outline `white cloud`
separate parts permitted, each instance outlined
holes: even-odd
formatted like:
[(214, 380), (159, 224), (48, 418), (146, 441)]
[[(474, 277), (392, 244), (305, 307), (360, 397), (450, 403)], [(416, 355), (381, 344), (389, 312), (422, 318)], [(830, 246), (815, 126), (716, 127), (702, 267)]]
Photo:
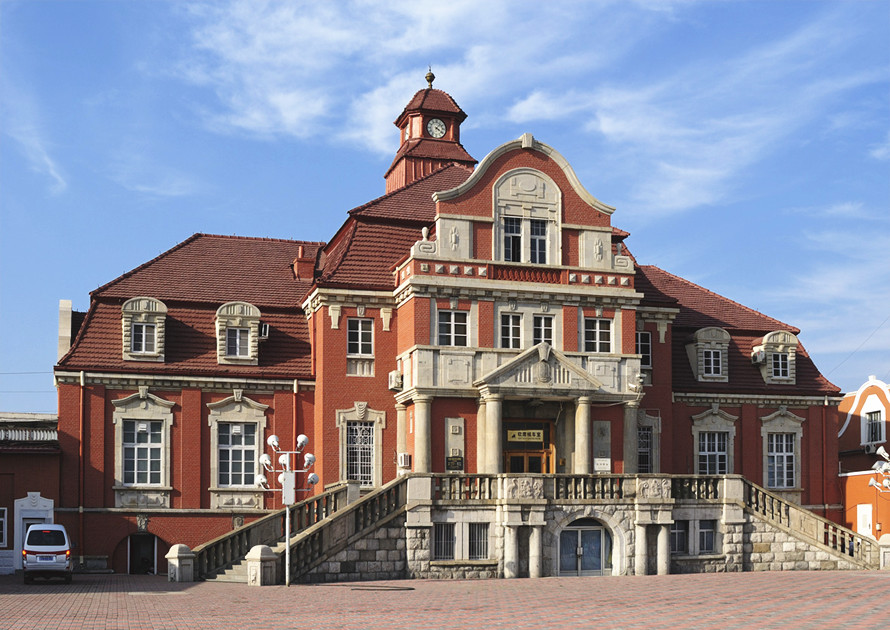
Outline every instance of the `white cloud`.
[(875, 145), (869, 153), (870, 156), (879, 160), (890, 160), (890, 132), (888, 132), (885, 141), (881, 144)]
[(31, 170), (46, 177), (48, 181), (48, 189), (51, 194), (57, 195), (63, 193), (67, 188), (68, 184), (62, 169), (51, 154), (50, 144), (46, 139), (46, 132), (39, 120), (39, 108), (32, 97), (26, 91), (15, 85), (6, 77), (0, 83), (0, 111), (3, 119), (2, 132), (15, 141)]

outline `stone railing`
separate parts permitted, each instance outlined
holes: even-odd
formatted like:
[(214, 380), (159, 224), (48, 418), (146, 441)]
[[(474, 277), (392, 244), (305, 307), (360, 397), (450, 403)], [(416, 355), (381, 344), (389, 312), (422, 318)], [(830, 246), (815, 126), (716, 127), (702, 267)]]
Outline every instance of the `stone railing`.
[[(196, 579), (204, 579), (243, 560), (252, 547), (256, 545), (274, 545), (285, 537), (286, 510), (282, 509), (200, 545), (194, 549), (194, 575)], [(329, 517), (346, 506), (349, 500), (350, 484), (343, 484), (291, 506), (291, 536)]]
[(744, 504), (746, 509), (758, 515), (765, 520), (793, 532), (800, 537), (829, 548), (838, 553), (843, 554), (859, 564), (864, 568), (877, 569), (880, 563), (880, 548), (878, 542), (866, 536), (861, 535), (785, 500), (761, 487), (744, 479)]
[[(291, 575), (292, 581), (300, 578), (326, 559), (344, 549), (351, 543), (385, 524), (404, 511), (407, 503), (407, 477), (400, 477), (325, 519), (300, 532), (296, 538), (291, 540)], [(275, 550), (284, 565), (285, 546), (280, 544)]]

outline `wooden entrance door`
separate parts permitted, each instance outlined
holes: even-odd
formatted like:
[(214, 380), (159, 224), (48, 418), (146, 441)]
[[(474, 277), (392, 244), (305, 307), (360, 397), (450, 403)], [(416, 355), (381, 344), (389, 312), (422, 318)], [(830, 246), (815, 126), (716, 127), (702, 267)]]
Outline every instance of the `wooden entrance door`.
[(505, 421), (505, 432), (504, 471), (508, 473), (517, 473), (548, 474), (554, 472), (553, 421)]

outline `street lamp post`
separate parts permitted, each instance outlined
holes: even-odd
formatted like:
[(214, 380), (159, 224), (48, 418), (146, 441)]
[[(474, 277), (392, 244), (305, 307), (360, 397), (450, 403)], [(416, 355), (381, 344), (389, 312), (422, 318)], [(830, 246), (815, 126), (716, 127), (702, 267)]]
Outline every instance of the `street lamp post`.
[(316, 458), (312, 453), (305, 453), (303, 461), (303, 468), (297, 468), (295, 461), (292, 466), (292, 458), (296, 458), (305, 449), (309, 441), (307, 435), (301, 434), (297, 438), (297, 448), (293, 451), (284, 451), (279, 448), (279, 439), (277, 435), (272, 435), (267, 439), (267, 443), (277, 457), (276, 463), (280, 467), (276, 468), (271, 456), (265, 453), (260, 456), (259, 461), (266, 472), (277, 473), (278, 488), (271, 487), (268, 478), (263, 474), (258, 475), (257, 484), (265, 491), (282, 493), (282, 502), (285, 506), (286, 516), (285, 530), (286, 554), (286, 561), (285, 579), (286, 586), (290, 586), (290, 559), (291, 507), (296, 501), (296, 492), (308, 492), (319, 480), (318, 474), (312, 473), (306, 477), (307, 488), (296, 488), (296, 474), (305, 473), (314, 465)]

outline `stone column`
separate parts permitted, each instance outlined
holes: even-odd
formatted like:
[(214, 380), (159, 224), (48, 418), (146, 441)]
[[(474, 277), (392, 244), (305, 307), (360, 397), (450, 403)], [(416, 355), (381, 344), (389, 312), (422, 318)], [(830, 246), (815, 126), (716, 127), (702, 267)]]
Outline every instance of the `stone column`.
[[(396, 448), (396, 453), (403, 453), (407, 452), (407, 416), (406, 405), (400, 403), (395, 404), (396, 414), (396, 437), (397, 441)], [(398, 474), (401, 475), (410, 471), (410, 468), (406, 468), (398, 467)]]
[(624, 460), (624, 474), (634, 474), (638, 472), (638, 428), (637, 415), (639, 404), (637, 401), (625, 403), (623, 428), (624, 438), (623, 458)]
[(514, 578), (518, 577), (519, 563), (518, 527), (506, 525), (504, 527), (504, 578)]
[(529, 578), (538, 578), (542, 577), (542, 538), (543, 526), (532, 526), (530, 531), (529, 546)]
[(590, 443), (591, 428), (590, 419), (590, 398), (586, 397), (580, 397), (576, 400), (575, 417), (575, 438), (573, 470), (574, 474), (586, 474), (590, 473), (591, 448)]
[(647, 543), (646, 536), (647, 530), (646, 525), (635, 525), (635, 544), (634, 575), (646, 575), (648, 559), (647, 554)]
[(503, 431), (502, 408), (502, 395), (490, 395), (485, 399), (486, 417), (486, 448), (487, 474), (497, 474), (503, 472)]
[(659, 524), (657, 543), (657, 575), (666, 575), (670, 573), (670, 524)]
[(488, 468), (486, 444), (487, 432), (486, 401), (481, 397), (478, 404), (476, 420), (476, 469), (478, 474), (485, 474), (490, 472)]
[(414, 472), (425, 473), (431, 472), (431, 408), (432, 396), (419, 396), (414, 398), (414, 421), (415, 425), (414, 448)]

